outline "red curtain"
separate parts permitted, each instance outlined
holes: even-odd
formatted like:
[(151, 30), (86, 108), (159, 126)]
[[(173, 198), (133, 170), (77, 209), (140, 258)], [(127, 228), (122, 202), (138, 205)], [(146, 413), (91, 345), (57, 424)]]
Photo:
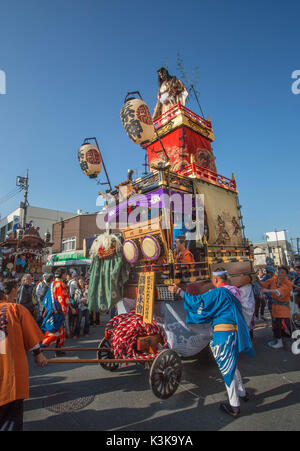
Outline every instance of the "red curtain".
[[(191, 129), (184, 126), (169, 133), (161, 138), (164, 147), (171, 161), (173, 171), (181, 170), (191, 162), (191, 155), (195, 155), (195, 162), (201, 166), (207, 167), (212, 170), (216, 171), (211, 143), (208, 139)], [(162, 159), (164, 155), (161, 144), (158, 140), (147, 147), (149, 165), (156, 160)]]

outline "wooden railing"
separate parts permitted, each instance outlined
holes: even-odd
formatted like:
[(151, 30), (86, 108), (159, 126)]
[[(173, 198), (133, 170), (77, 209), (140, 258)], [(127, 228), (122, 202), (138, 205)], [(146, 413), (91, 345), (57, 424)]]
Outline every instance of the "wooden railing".
[(155, 128), (159, 128), (160, 127), (167, 122), (177, 116), (180, 111), (184, 112), (185, 115), (189, 117), (194, 121), (199, 123), (205, 127), (211, 130), (212, 130), (212, 126), (210, 121), (206, 120), (197, 114), (193, 112), (184, 106), (179, 102), (175, 105), (175, 106), (171, 108), (166, 112), (156, 118), (153, 122)]
[(180, 175), (197, 178), (202, 180), (216, 185), (234, 192), (237, 192), (236, 183), (234, 179), (230, 179), (226, 177), (216, 173), (207, 168), (201, 167), (195, 163), (191, 163), (191, 164), (187, 166), (183, 169), (178, 172)]

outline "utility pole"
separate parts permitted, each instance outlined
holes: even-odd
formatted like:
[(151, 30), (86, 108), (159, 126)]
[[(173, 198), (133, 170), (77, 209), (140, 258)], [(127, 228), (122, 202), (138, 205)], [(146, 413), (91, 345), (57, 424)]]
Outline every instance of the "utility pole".
[[(295, 254), (299, 255), (300, 253), (300, 238), (298, 237), (296, 238), (291, 238), (290, 240), (292, 244), (292, 249), (294, 257), (294, 261), (295, 259)], [(296, 241), (296, 251), (294, 251), (293, 241)]]
[(61, 216), (60, 220), (61, 224), (61, 228), (60, 232), (61, 230), (60, 245), (60, 252), (63, 252), (63, 236), (65, 223), (64, 225), (64, 220)]
[(277, 234), (277, 230), (275, 228), (276, 244), (277, 249), (279, 258), (279, 264), (282, 265), (281, 254), (281, 248), (279, 248), (278, 238)]
[(24, 210), (23, 223), (23, 227), (27, 226), (26, 225), (27, 208), (28, 204), (28, 190), (29, 186), (28, 181), (29, 181), (28, 172), (29, 172), (27, 168), (26, 175), (24, 191)]
[(19, 187), (23, 190), (24, 190), (24, 201), (22, 204), (23, 211), (22, 228), (25, 228), (26, 222), (27, 211), (28, 203), (28, 193), (29, 183), (28, 168), (26, 172), (26, 177), (17, 177), (16, 184)]
[(293, 254), (294, 253), (294, 249), (293, 242), (295, 239), (296, 238), (290, 238), (291, 245), (292, 249)]

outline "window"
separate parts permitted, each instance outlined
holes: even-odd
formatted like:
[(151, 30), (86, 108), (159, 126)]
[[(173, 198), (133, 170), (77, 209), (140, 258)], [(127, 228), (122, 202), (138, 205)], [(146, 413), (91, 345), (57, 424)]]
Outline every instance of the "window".
[(66, 251), (75, 250), (76, 248), (76, 237), (71, 237), (73, 238), (67, 238), (62, 240), (62, 251)]

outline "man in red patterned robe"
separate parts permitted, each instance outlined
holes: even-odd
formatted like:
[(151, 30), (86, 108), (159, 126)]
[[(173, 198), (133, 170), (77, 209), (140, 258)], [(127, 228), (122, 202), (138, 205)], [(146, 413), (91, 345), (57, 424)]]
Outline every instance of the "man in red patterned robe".
[[(55, 280), (53, 283), (53, 295), (55, 300), (60, 304), (63, 314), (67, 316), (68, 308), (71, 304), (69, 295), (66, 287), (64, 283), (64, 280), (66, 276), (66, 272), (60, 267), (55, 273)], [(63, 346), (66, 338), (65, 324), (63, 324), (59, 330), (55, 330), (50, 332), (46, 330), (44, 339), (42, 343), (42, 347), (47, 347), (52, 343), (56, 343), (56, 347), (59, 348)], [(57, 357), (66, 354), (62, 351), (57, 351), (56, 354)]]

